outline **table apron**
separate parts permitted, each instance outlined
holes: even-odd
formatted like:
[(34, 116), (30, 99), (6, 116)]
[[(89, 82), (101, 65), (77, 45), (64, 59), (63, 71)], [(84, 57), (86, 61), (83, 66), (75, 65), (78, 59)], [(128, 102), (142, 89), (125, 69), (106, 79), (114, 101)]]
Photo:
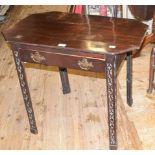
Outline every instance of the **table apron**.
[(97, 72), (104, 72), (105, 70), (105, 59), (93, 58), (87, 56), (71, 55), (64, 54), (60, 53), (47, 52), (43, 51), (27, 50), (19, 49), (19, 53), (21, 61), (23, 62), (34, 63), (46, 65), (50, 65), (55, 66), (68, 68), (92, 71)]

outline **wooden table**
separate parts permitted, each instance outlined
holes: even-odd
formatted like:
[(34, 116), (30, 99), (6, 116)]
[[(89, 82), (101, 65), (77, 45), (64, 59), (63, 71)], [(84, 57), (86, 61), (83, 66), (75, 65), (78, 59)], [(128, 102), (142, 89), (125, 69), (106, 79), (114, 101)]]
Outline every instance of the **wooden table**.
[(130, 107), (132, 104), (132, 51), (139, 49), (143, 41), (147, 28), (147, 26), (135, 20), (128, 19), (114, 18), (95, 16), (88, 16), (56, 12), (33, 14), (22, 20), (16, 24), (10, 25), (11, 26), (2, 32), (5, 38), (9, 43), (13, 52), (15, 62), (21, 88), (30, 124), (30, 132), (37, 134), (37, 129), (34, 115), (30, 95), (22, 62), (36, 63), (41, 64), (58, 66), (62, 83), (63, 93), (66, 94), (70, 92), (69, 80), (68, 79), (67, 68), (86, 70), (104, 73), (106, 74), (107, 92), (108, 113), (109, 137), (110, 149), (117, 149), (117, 129), (116, 125), (117, 97), (117, 75), (120, 67), (124, 59), (127, 59), (127, 102)]
[(134, 17), (139, 21), (143, 22), (144, 21), (148, 21), (152, 19), (153, 20), (152, 23), (152, 33), (148, 34), (145, 38), (142, 46), (140, 47), (142, 48), (149, 43), (154, 42), (155, 34), (155, 5), (129, 5), (129, 7), (128, 5), (129, 9)]
[[(141, 48), (148, 44), (149, 43), (155, 43), (155, 5), (132, 5), (130, 6), (129, 7), (129, 8), (134, 17), (138, 20), (142, 22), (143, 21), (147, 21), (153, 19), (152, 26), (152, 33), (146, 36), (144, 40), (143, 45)], [(148, 95), (149, 94), (153, 92), (152, 91), (155, 87), (154, 77), (155, 73), (155, 45), (152, 49), (150, 57), (150, 63), (149, 80), (149, 86), (147, 90)]]

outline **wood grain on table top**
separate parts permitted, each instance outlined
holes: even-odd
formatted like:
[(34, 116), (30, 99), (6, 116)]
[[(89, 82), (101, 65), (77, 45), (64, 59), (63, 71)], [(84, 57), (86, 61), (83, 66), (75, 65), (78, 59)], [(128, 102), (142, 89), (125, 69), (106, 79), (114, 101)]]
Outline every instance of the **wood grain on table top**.
[(60, 47), (58, 48), (79, 49), (83, 51), (102, 53), (108, 53), (115, 54), (124, 53), (132, 50), (139, 49), (141, 45), (146, 33), (147, 27), (146, 25), (138, 21), (131, 19), (116, 18), (99, 16), (89, 15), (83, 15), (66, 13), (58, 12), (47, 12), (45, 13), (33, 14), (29, 16), (17, 23), (4, 30), (3, 33), (4, 36), (7, 41), (12, 42), (26, 44), (56, 47), (64, 43), (65, 47)]

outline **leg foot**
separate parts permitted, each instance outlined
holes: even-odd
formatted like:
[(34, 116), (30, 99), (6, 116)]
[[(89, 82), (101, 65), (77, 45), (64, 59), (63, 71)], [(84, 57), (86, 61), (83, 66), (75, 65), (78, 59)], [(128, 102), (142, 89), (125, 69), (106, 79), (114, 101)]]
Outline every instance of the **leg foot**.
[(152, 93), (152, 89), (147, 89), (147, 93), (150, 94)]
[(30, 132), (34, 134), (38, 134), (38, 133), (37, 129), (30, 129)]
[(117, 145), (110, 145), (109, 148), (111, 150), (117, 150)]
[(127, 98), (127, 104), (131, 107), (133, 103), (133, 99), (131, 98)]

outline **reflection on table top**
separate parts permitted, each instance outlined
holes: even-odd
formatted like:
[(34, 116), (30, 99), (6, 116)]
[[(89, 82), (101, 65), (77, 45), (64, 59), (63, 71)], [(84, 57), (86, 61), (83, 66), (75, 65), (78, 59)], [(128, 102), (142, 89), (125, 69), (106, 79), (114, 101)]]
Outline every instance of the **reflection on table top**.
[(116, 18), (99, 16), (73, 14), (58, 12), (50, 12), (46, 13), (33, 14), (22, 20), (16, 24), (12, 25), (7, 29), (3, 31), (6, 40), (10, 42), (14, 42), (28, 44), (35, 44), (45, 46), (49, 46), (53, 47), (60, 46), (57, 48), (70, 48), (99, 53), (122, 53), (136, 49), (139, 49), (144, 38), (146, 32), (147, 26), (144, 24), (135, 20), (129, 19)]

